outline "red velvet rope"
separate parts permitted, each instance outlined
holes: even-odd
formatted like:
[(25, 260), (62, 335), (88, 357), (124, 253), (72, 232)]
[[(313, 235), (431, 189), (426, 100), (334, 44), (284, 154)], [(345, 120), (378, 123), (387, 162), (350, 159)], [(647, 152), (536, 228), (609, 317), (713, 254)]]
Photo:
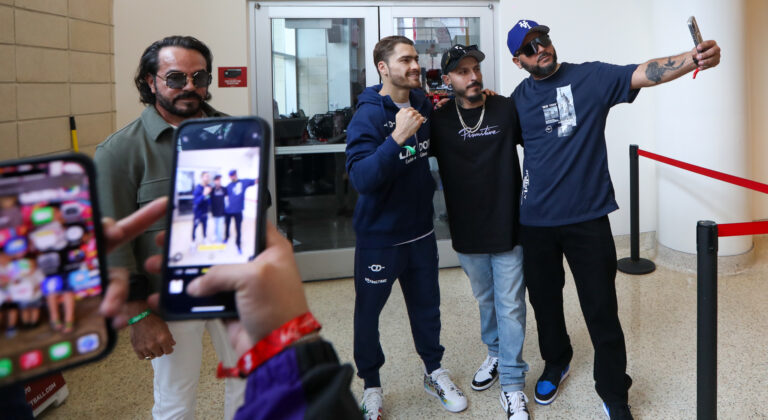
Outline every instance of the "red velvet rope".
[(638, 149), (638, 155), (653, 159), (663, 163), (713, 178), (757, 191), (768, 194), (768, 185), (747, 179), (712, 170), (649, 152)]
[(735, 236), (768, 234), (768, 221), (762, 221), (758, 222), (741, 223), (721, 224), (717, 225), (719, 237)]

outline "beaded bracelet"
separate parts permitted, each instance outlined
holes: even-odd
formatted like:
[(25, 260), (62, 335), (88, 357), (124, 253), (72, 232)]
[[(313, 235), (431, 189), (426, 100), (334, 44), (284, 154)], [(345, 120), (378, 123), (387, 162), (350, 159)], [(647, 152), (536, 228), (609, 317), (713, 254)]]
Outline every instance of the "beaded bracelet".
[(128, 320), (128, 325), (132, 325), (140, 321), (149, 315), (152, 312), (148, 309), (133, 317)]
[(270, 358), (281, 352), (286, 348), (308, 334), (318, 331), (322, 327), (310, 312), (307, 312), (287, 322), (277, 329), (270, 333), (249, 350), (243, 354), (234, 367), (226, 367), (220, 362), (217, 368), (217, 378), (239, 377), (244, 378), (251, 374), (253, 371)]

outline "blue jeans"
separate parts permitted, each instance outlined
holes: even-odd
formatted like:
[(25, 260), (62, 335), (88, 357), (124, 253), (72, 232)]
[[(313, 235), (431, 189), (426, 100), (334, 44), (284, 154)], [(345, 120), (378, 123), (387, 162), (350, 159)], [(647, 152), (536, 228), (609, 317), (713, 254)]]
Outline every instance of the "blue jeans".
[(502, 390), (508, 392), (523, 390), (525, 383), (525, 375), (529, 367), (522, 357), (522, 352), (525, 335), (526, 317), (525, 288), (523, 277), (523, 248), (518, 245), (513, 250), (501, 253), (487, 254), (466, 254), (458, 253), (460, 264), (469, 278), (473, 292), (479, 307), (481, 323), (481, 338), (488, 348), (488, 355), (499, 358), (499, 374)]
[(215, 238), (217, 243), (223, 243), (225, 217), (223, 216), (218, 217), (214, 216), (213, 218), (214, 226)]

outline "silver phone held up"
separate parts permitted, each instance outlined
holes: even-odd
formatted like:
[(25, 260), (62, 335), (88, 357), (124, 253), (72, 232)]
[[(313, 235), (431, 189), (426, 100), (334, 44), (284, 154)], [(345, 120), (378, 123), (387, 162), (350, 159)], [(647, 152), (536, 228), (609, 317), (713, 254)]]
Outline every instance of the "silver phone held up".
[(695, 16), (689, 17), (687, 22), (689, 30), (691, 34), (694, 44), (694, 46), (698, 46), (700, 44), (704, 41), (700, 31)]

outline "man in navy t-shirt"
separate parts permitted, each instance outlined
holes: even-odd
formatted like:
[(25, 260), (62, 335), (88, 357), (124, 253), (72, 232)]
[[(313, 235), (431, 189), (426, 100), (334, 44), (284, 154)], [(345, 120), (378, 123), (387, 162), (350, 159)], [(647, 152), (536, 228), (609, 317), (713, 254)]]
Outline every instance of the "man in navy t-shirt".
[(548, 35), (549, 28), (529, 20), (520, 20), (508, 33), (508, 46), (516, 65), (532, 74), (517, 86), (512, 95), (517, 107), (525, 149), (520, 213), (521, 241), (524, 251), (524, 277), (537, 321), (540, 350), (546, 365), (535, 389), (535, 401), (545, 405), (554, 401), (561, 383), (567, 376), (573, 352), (566, 329), (563, 311), (564, 272), (561, 258), (565, 256), (572, 272), (583, 312), (595, 351), (594, 374), (597, 392), (603, 400), (606, 413), (612, 419), (632, 418), (627, 401), (631, 379), (626, 373), (626, 349), (619, 319), (615, 286), (616, 252), (607, 214), (618, 209), (608, 169), (604, 130), (609, 110), (615, 104), (634, 101), (641, 87), (650, 87), (673, 80), (697, 68), (704, 69), (716, 66), (720, 60), (720, 50), (715, 41), (707, 41), (679, 55), (650, 60), (640, 65), (619, 66), (598, 62), (575, 64), (557, 62), (557, 54)]
[(235, 241), (239, 253), (242, 253), (241, 244), (241, 233), (243, 218), (243, 212), (245, 204), (245, 192), (247, 188), (256, 185), (257, 180), (253, 179), (238, 179), (237, 170), (233, 169), (229, 171), (230, 182), (226, 187), (227, 204), (225, 211), (225, 237), (224, 242), (228, 242), (230, 235), (230, 222), (234, 219), (236, 239)]

